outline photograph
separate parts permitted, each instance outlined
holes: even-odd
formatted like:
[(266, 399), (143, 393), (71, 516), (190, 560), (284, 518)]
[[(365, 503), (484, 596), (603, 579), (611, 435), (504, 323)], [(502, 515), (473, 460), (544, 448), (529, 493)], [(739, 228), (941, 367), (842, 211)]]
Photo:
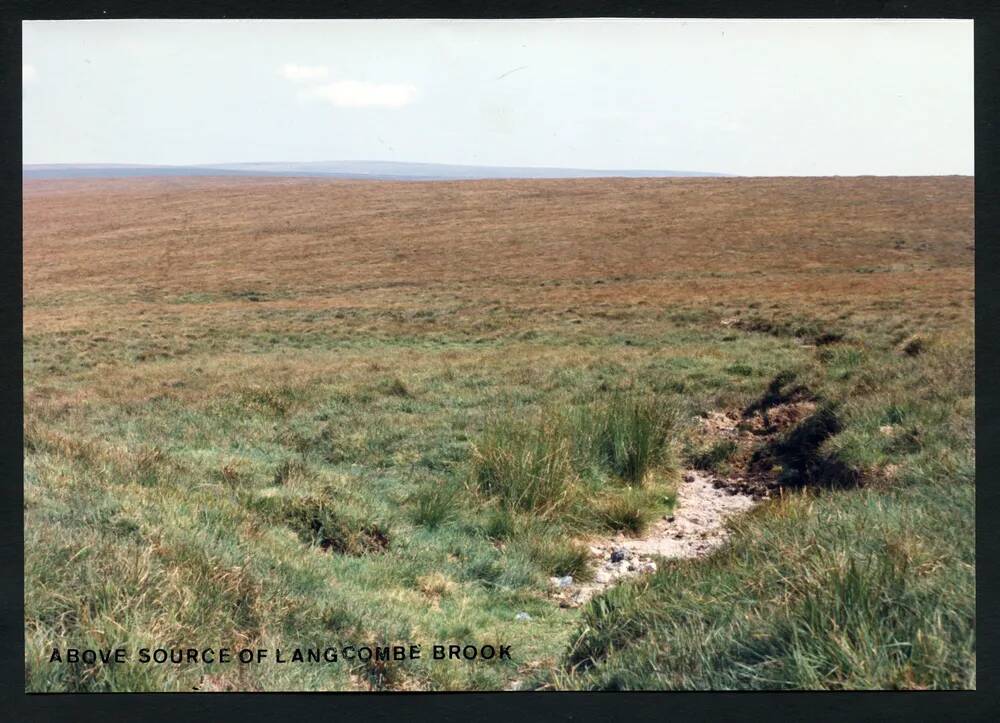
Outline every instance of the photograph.
[(723, 19), (581, 17), (538, 19), (71, 19), (21, 21), (21, 314), (23, 406), (23, 693), (501, 692), (606, 691), (965, 691), (977, 689), (974, 19)]

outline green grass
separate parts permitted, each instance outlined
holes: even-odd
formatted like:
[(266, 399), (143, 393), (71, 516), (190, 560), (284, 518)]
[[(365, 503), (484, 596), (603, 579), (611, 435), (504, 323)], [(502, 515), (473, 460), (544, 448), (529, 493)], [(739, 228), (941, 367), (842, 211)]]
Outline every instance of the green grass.
[[(614, 531), (620, 531), (635, 536), (643, 533), (658, 511), (657, 499), (646, 490), (637, 490), (629, 489), (625, 493), (608, 496), (598, 508), (599, 519), (608, 528)], [(659, 500), (661, 507), (665, 502), (669, 507), (672, 503), (672, 495)]]
[[(971, 484), (943, 488), (931, 486), (790, 496), (737, 525), (731, 546), (708, 561), (675, 563), (663, 567), (649, 579), (610, 591), (590, 605), (579, 637), (571, 647), (561, 668), (548, 682), (562, 688), (622, 689), (776, 689), (974, 688), (974, 590), (973, 542), (962, 531), (974, 508)], [(953, 499), (947, 506), (939, 504), (942, 493)]]
[(526, 425), (508, 417), (492, 422), (474, 449), (474, 481), (480, 493), (496, 500), (507, 509), (528, 511), (544, 516), (551, 516), (568, 507), (575, 492), (577, 477), (571, 454), (571, 440), (564, 436), (553, 420), (547, 419), (536, 425)]
[(433, 480), (426, 484), (414, 494), (413, 501), (414, 506), (412, 516), (414, 522), (432, 531), (453, 520), (458, 516), (459, 493), (457, 486)]
[(821, 403), (816, 412), (759, 452), (783, 465), (786, 484), (801, 487), (735, 521), (729, 546), (705, 561), (671, 561), (649, 578), (608, 591), (589, 606), (560, 667), (536, 677), (535, 685), (573, 689), (796, 689), (975, 688), (975, 625), (974, 470), (971, 422), (973, 383), (971, 368), (960, 364), (970, 350), (942, 340), (947, 348), (921, 353), (918, 363), (889, 344), (865, 354), (854, 377), (846, 381), (829, 354), (819, 353), (800, 377)]
[[(973, 475), (971, 349), (941, 332), (923, 354), (909, 356), (878, 322), (867, 329), (865, 347), (840, 343), (809, 349), (783, 337), (659, 321), (631, 338), (650, 341), (648, 350), (625, 349), (587, 331), (549, 329), (541, 340), (506, 339), (500, 351), (451, 345), (414, 350), (389, 337), (382, 343), (377, 381), (370, 381), (369, 348), (291, 352), (295, 375), (230, 385), (230, 369), (214, 366), (208, 353), (183, 363), (156, 362), (128, 383), (104, 386), (96, 372), (73, 372), (28, 397), (26, 413), (26, 672), (29, 690), (188, 690), (208, 678), (239, 689), (386, 687), (440, 689), (500, 688), (531, 662), (536, 684), (570, 688), (963, 687), (974, 683)], [(738, 522), (732, 546), (709, 560), (666, 564), (649, 580), (608, 590), (583, 613), (558, 608), (545, 594), (549, 575), (592, 575), (576, 536), (634, 534), (671, 508), (678, 445), (692, 440), (692, 428), (679, 421), (713, 409), (741, 409), (787, 397), (797, 386), (837, 411), (834, 427), (807, 420), (760, 452), (800, 477), (804, 488)], [(168, 645), (203, 639), (233, 646), (308, 646), (329, 639), (502, 641), (515, 645), (519, 663), (448, 667), (422, 661), (376, 672), (339, 665), (218, 672), (201, 667), (57, 668), (45, 662), (52, 646)], [(157, 390), (194, 364), (207, 371), (184, 387), (185, 402)], [(866, 484), (815, 491), (833, 470), (850, 471)], [(752, 356), (756, 376), (733, 375), (726, 369)], [(381, 383), (406, 367), (406, 395)], [(93, 390), (83, 404), (59, 401), (80, 387)], [(725, 464), (726, 449), (708, 449), (712, 465)], [(541, 366), (537, 355), (552, 347), (564, 350)]]
[(678, 423), (676, 411), (661, 399), (652, 396), (636, 397), (617, 396), (596, 414), (596, 427), (593, 433), (594, 454), (604, 466), (627, 483), (641, 486), (655, 466), (663, 463), (670, 452), (670, 443)]
[[(676, 477), (677, 463), (673, 453), (680, 417), (674, 401), (652, 393), (646, 396), (615, 394), (609, 400), (595, 404), (574, 406), (560, 411), (544, 410), (537, 420), (516, 419), (511, 412), (491, 421), (473, 449), (473, 483), (478, 492), (512, 511), (530, 512), (547, 519), (559, 514), (574, 519), (604, 520), (614, 530), (630, 527), (621, 523), (628, 515), (644, 517), (656, 510), (655, 495), (636, 496), (631, 487), (666, 486)], [(606, 502), (601, 510), (595, 504), (599, 498), (610, 499), (611, 510)], [(634, 523), (631, 527), (637, 532), (644, 526)], [(659, 476), (658, 485), (649, 478)]]
[[(975, 685), (973, 235), (972, 178), (916, 179), (634, 179), (406, 184), (182, 180), (24, 187), (24, 355), (25, 685), (28, 691), (351, 690), (493, 690), (513, 684), (555, 688), (943, 688)], [(718, 475), (739, 475), (748, 459), (787, 482), (782, 496), (734, 522), (732, 544), (706, 559), (659, 563), (656, 575), (609, 589), (584, 609), (559, 607), (548, 577), (593, 575), (585, 546), (639, 533), (674, 507), (681, 467), (696, 462)], [(233, 666), (51, 665), (52, 647), (222, 646), (260, 648), (410, 642), (512, 645), (513, 661)], [(711, 411), (779, 417), (788, 402), (815, 413), (736, 449), (698, 431)]]
[[(208, 684), (239, 689), (495, 689), (528, 676), (538, 686), (577, 688), (967, 687), (975, 683), (973, 510), (974, 506), (972, 342), (967, 328), (943, 312), (859, 307), (843, 320), (844, 309), (804, 311), (785, 305), (753, 312), (761, 318), (822, 334), (832, 319), (850, 334), (840, 341), (805, 347), (800, 336), (725, 327), (719, 321), (740, 311), (734, 306), (636, 310), (614, 319), (598, 308), (573, 325), (526, 311), (483, 312), (491, 337), (466, 334), (472, 322), (454, 322), (417, 335), (402, 321), (354, 315), (333, 333), (306, 333), (302, 311), (275, 312), (274, 329), (258, 336), (221, 324), (191, 340), (184, 355), (137, 362), (125, 348), (167, 345), (176, 323), (162, 309), (92, 349), (76, 336), (25, 335), (26, 687), (30, 690), (187, 690)], [(799, 487), (738, 523), (731, 546), (708, 560), (664, 564), (652, 578), (606, 591), (584, 611), (560, 608), (548, 595), (548, 576), (592, 574), (578, 539), (638, 533), (672, 507), (681, 449), (704, 453), (706, 465), (725, 471), (732, 450), (698, 441), (694, 419), (707, 411), (756, 408), (808, 397), (829, 413), (790, 431), (759, 452)], [(515, 662), (445, 666), (427, 660), (393, 664), (387, 671), (347, 665), (218, 669), (202, 666), (51, 666), (51, 647), (185, 645), (193, 640), (237, 647), (291, 647), (331, 640), (504, 642), (515, 649)], [(917, 355), (903, 349), (916, 333), (929, 340)]]
[(701, 470), (723, 473), (729, 470), (728, 462), (738, 449), (735, 441), (724, 439), (712, 443), (705, 448), (693, 451), (689, 454), (689, 460), (692, 466)]

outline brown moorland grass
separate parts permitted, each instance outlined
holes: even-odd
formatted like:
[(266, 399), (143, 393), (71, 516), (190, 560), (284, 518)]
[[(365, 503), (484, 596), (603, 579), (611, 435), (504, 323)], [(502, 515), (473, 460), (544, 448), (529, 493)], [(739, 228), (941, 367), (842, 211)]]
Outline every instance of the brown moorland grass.
[[(490, 689), (533, 676), (540, 687), (967, 687), (975, 669), (972, 519), (973, 180), (967, 177), (614, 179), (395, 183), (307, 179), (185, 178), (24, 181), (24, 325), (27, 687), (31, 690), (193, 689)], [(572, 538), (601, 528), (590, 500), (628, 500), (658, 514), (669, 511), (678, 455), (690, 445), (679, 428), (640, 489), (582, 445), (614, 398), (649, 400), (648, 408), (698, 412), (747, 408), (785, 377), (837, 405), (838, 431), (800, 469), (844, 469), (865, 483), (855, 490), (794, 492), (739, 525), (732, 550), (710, 561), (665, 567), (646, 583), (624, 584), (583, 612), (559, 608), (545, 592), (548, 574), (588, 574)], [(265, 667), (229, 672), (204, 668), (60, 668), (45, 664), (52, 646), (202, 642), (265, 647), (315, 644), (333, 637), (351, 641), (510, 641), (519, 655), (511, 665)], [(545, 515), (502, 506), (475, 486), (476, 449), (491, 441), (498, 455), (526, 451), (519, 440), (565, 455), (559, 505), (538, 502)], [(891, 614), (868, 569), (892, 581), (908, 612)], [(777, 447), (762, 458), (780, 463), (796, 451)]]
[[(416, 292), (478, 304), (505, 303), (546, 310), (570, 303), (588, 306), (671, 303), (752, 297), (767, 288), (767, 297), (821, 300), (842, 292), (857, 300), (919, 291), (942, 299), (972, 272), (972, 179), (948, 178), (718, 179), (523, 181), (477, 181), (422, 183), (340, 182), (296, 179), (141, 179), (89, 181), (27, 181), (24, 186), (24, 287), (27, 306), (63, 294), (96, 294), (136, 303), (192, 294), (259, 294), (267, 305), (308, 309), (328, 302), (347, 306), (406, 308)], [(200, 312), (237, 309), (244, 299), (222, 297)]]

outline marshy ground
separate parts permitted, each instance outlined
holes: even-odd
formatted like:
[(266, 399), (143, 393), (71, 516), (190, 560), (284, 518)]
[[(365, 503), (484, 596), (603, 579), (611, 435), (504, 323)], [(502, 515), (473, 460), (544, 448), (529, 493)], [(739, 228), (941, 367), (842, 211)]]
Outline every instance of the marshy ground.
[[(632, 179), (402, 183), (190, 178), (24, 182), (25, 589), (26, 683), (28, 690), (232, 690), (591, 688), (946, 688), (975, 686), (973, 259), (973, 180), (952, 178)], [(513, 661), (234, 666), (50, 665), (52, 647), (177, 646), (292, 647), (355, 641), (511, 644)], [(592, 585), (600, 570), (592, 545), (639, 545), (669, 523), (681, 527), (680, 491), (692, 484), (759, 505), (728, 521), (726, 545), (657, 562), (657, 569), (608, 587), (583, 605), (564, 607), (550, 577)]]

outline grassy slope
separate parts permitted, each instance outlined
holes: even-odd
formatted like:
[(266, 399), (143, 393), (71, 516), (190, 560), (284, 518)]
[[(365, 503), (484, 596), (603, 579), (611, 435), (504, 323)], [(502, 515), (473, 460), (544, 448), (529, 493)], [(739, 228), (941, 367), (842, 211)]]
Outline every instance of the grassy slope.
[[(944, 344), (940, 349), (910, 360), (869, 347), (864, 360), (840, 369), (829, 359), (810, 371), (825, 396), (842, 393), (838, 414), (845, 430), (821, 447), (821, 458), (863, 473), (864, 488), (820, 489), (787, 494), (735, 524), (731, 545), (708, 561), (669, 563), (648, 579), (621, 587), (591, 605), (561, 668), (540, 682), (559, 687), (615, 689), (932, 688), (975, 688), (975, 620), (974, 473), (972, 441), (973, 379), (967, 364), (971, 348)], [(827, 482), (820, 473), (812, 483)]]
[[(29, 689), (189, 689), (197, 685), (275, 689), (496, 687), (531, 670), (538, 684), (574, 687), (966, 686), (974, 683), (973, 580), (972, 188), (970, 179), (741, 179), (403, 184), (174, 179), (153, 181), (29, 182), (25, 188), (26, 663)], [(545, 576), (576, 564), (573, 548), (552, 543), (601, 524), (601, 514), (506, 514), (473, 483), (473, 443), (487, 444), (492, 418), (513, 417), (531, 426), (554, 410), (603, 407), (623, 388), (690, 412), (745, 406), (783, 369), (840, 406), (844, 430), (826, 443), (822, 454), (866, 475), (865, 489), (791, 494), (740, 522), (732, 548), (707, 562), (672, 564), (649, 580), (615, 589), (583, 613), (558, 608), (544, 596)], [(43, 663), (52, 645), (208, 644), (266, 646), (411, 639), (513, 643), (515, 665), (409, 664), (378, 671), (329, 666), (59, 668)], [(575, 466), (573, 485), (613, 499), (630, 493), (614, 475)], [(663, 463), (642, 504), (669, 508), (670, 465)], [(323, 516), (324, 551), (309, 526), (316, 513)], [(830, 332), (844, 339), (817, 347), (802, 344)], [(916, 334), (927, 343), (914, 355), (902, 350)]]

